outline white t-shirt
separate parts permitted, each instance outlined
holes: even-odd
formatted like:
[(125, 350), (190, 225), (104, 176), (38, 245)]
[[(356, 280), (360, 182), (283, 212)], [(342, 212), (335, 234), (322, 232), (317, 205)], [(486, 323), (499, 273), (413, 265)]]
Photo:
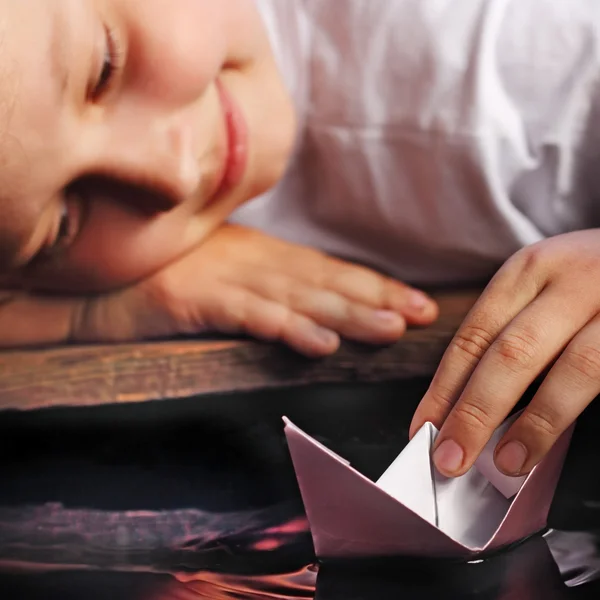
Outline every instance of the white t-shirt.
[(600, 0), (256, 0), (265, 18), (280, 65), (301, 117), (302, 133), (293, 162), (284, 180), (271, 192), (240, 209), (233, 219), (297, 243), (309, 244), (336, 255), (368, 264), (410, 282), (439, 284), (475, 281), (490, 276), (508, 257), (523, 246), (560, 233), (600, 225)]

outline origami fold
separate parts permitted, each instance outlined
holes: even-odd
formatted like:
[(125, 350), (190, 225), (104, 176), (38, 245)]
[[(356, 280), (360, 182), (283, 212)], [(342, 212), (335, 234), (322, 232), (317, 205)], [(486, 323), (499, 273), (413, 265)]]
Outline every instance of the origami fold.
[(473, 468), (461, 478), (447, 479), (437, 472), (431, 460), (431, 451), (438, 432), (430, 422), (424, 425), (377, 482), (373, 482), (351, 467), (348, 462), (302, 431), (284, 417), (287, 440), (310, 526), (317, 556), (322, 559), (366, 558), (389, 556), (468, 558), (515, 543), (544, 529), (573, 431), (573, 425), (561, 436), (547, 455), (526, 477), (517, 478), (507, 477), (495, 468), (493, 456), (496, 445), (513, 420), (506, 421), (495, 433)]

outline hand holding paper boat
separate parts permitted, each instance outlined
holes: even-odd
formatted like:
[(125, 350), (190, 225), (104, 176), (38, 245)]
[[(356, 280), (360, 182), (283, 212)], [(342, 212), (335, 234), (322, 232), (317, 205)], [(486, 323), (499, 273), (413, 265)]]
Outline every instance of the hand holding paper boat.
[(431, 460), (431, 450), (438, 432), (431, 423), (427, 423), (410, 442), (376, 483), (371, 481), (351, 467), (349, 463), (303, 432), (286, 418), (285, 431), (311, 530), (318, 558), (352, 558), (401, 555), (466, 558), (516, 542), (544, 529), (573, 431), (573, 427), (563, 434), (546, 457), (528, 476), (520, 478), (507, 477), (496, 469), (493, 459), (494, 448), (511, 422), (506, 423), (497, 430), (474, 467), (464, 476), (454, 479), (445, 478), (435, 470)]

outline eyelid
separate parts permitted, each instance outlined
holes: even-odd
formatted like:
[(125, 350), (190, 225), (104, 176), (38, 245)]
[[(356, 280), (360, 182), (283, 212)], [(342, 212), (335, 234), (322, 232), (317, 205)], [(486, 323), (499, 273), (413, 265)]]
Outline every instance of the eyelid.
[[(53, 259), (61, 253), (67, 251), (69, 247), (73, 244), (81, 231), (83, 219), (83, 201), (77, 194), (71, 193), (67, 193), (63, 203), (62, 210), (54, 224), (50, 233), (46, 241), (31, 260), (28, 261), (27, 268), (33, 268)], [(65, 216), (69, 219), (68, 230), (66, 237), (60, 235), (60, 231), (61, 225)]]
[(94, 82), (88, 94), (89, 101), (98, 102), (111, 90), (124, 65), (124, 55), (119, 37), (115, 28), (106, 24), (103, 26), (105, 42), (104, 53), (102, 60), (100, 71), (96, 74)]

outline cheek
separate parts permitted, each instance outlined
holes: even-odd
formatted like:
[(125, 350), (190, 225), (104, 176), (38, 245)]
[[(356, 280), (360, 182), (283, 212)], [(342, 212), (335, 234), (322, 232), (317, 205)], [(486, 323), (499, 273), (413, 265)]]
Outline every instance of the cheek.
[(186, 225), (190, 218), (174, 211), (151, 218), (127, 212), (119, 208), (108, 205), (101, 205), (91, 210), (84, 227), (61, 268), (61, 272), (58, 276), (64, 280), (66, 286), (82, 291), (107, 291), (131, 284), (150, 275), (175, 259), (187, 250), (191, 244)]

